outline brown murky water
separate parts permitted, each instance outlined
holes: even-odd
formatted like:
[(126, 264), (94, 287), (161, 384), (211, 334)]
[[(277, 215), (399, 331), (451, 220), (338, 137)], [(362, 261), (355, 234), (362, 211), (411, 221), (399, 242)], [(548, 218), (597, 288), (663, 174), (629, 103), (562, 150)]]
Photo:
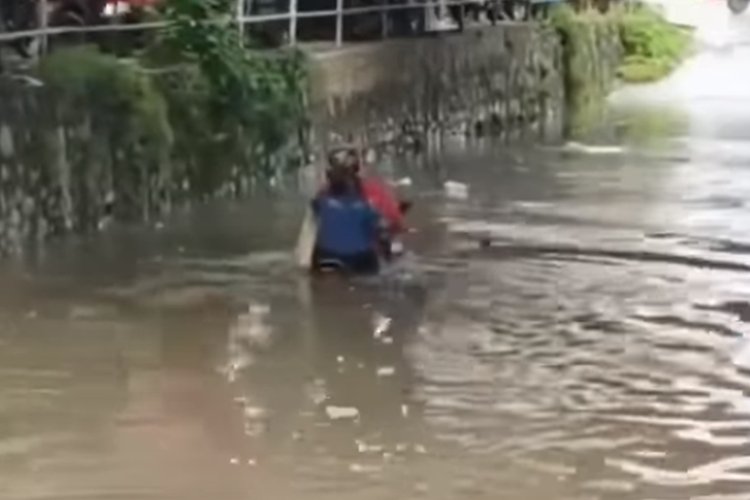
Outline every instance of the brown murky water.
[[(4, 269), (0, 290), (0, 497), (4, 500), (67, 500), (412, 499), (743, 499), (750, 486), (748, 377), (750, 302), (750, 107), (737, 95), (728, 106), (683, 84), (674, 119), (661, 127), (666, 110), (649, 103), (640, 111), (627, 96), (625, 126), (655, 138), (617, 154), (582, 154), (542, 148), (513, 151), (486, 145), (448, 146), (442, 155), (423, 159), (411, 190), (418, 199), (410, 245), (417, 255), (380, 283), (310, 283), (293, 270), (285, 258), (299, 220), (300, 202), (292, 197), (258, 196), (252, 203), (204, 210), (197, 216), (180, 216), (160, 230), (121, 230), (93, 243), (70, 243), (27, 265)], [(685, 70), (693, 77), (719, 65), (727, 78), (737, 69), (708, 54)], [(466, 183), (472, 196), (466, 200), (448, 198), (441, 185), (447, 179)], [(481, 249), (477, 242), (488, 236), (493, 244)]]

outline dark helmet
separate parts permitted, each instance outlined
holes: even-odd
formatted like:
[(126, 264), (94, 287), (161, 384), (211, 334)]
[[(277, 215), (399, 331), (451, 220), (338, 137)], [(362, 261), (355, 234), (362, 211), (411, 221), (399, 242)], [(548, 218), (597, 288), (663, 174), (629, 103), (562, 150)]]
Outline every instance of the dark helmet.
[(332, 149), (329, 153), (328, 158), (329, 168), (336, 166), (341, 166), (349, 169), (353, 173), (358, 173), (361, 167), (359, 150), (356, 146), (346, 145)]

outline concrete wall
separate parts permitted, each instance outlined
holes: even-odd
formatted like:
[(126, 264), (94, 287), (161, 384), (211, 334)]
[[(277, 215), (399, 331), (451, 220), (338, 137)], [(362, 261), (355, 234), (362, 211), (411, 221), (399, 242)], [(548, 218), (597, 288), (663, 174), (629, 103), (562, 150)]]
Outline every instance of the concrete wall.
[(359, 45), (317, 54), (313, 72), (314, 92), (313, 96), (314, 122), (318, 139), (325, 143), (339, 139), (363, 138), (370, 142), (411, 142), (429, 132), (469, 133), (496, 133), (511, 138), (519, 137), (538, 138), (543, 135), (559, 136), (564, 108), (564, 96), (561, 47), (557, 35), (551, 31), (527, 24), (510, 24), (502, 26), (470, 29), (465, 33)]
[[(236, 141), (242, 150), (227, 153), (219, 133), (207, 129), (202, 121), (190, 118), (190, 106), (171, 103), (169, 93), (153, 105), (154, 113), (147, 113), (141, 126), (123, 106), (127, 104), (107, 96), (109, 76), (89, 85), (92, 93), (100, 93), (100, 106), (86, 90), (72, 97), (12, 81), (0, 81), (0, 253), (20, 252), (28, 242), (40, 242), (57, 233), (94, 231), (110, 219), (141, 221), (166, 213), (175, 203), (209, 197), (238, 195), (262, 170), (255, 163), (260, 154), (273, 169), (287, 159), (306, 156), (313, 146), (321, 147), (341, 139), (360, 139), (376, 143), (412, 144), (429, 134), (446, 133), (471, 134), (498, 133), (509, 140), (559, 136), (565, 99), (562, 49), (556, 34), (541, 28), (521, 24), (467, 30), (464, 34), (357, 45), (338, 50), (320, 51), (314, 55), (309, 113), (288, 145), (271, 151), (262, 141), (262, 134)], [(159, 141), (151, 140), (155, 133), (165, 135)], [(175, 121), (164, 130), (161, 121)]]

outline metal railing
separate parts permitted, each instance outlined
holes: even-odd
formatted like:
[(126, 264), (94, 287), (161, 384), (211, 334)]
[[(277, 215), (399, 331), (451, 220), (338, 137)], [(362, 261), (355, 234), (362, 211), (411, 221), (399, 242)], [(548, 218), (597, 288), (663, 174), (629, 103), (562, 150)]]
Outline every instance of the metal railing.
[[(382, 38), (389, 37), (387, 16), (389, 12), (407, 10), (422, 11), (422, 26), (426, 25), (429, 9), (441, 9), (445, 15), (450, 6), (467, 6), (472, 5), (484, 10), (487, 6), (484, 1), (480, 4), (477, 0), (416, 0), (419, 3), (387, 4), (387, 0), (381, 0), (381, 5), (362, 7), (344, 7), (344, 0), (336, 0), (336, 8), (332, 10), (318, 11), (298, 11), (298, 0), (289, 0), (289, 11), (275, 14), (247, 15), (247, 8), (252, 0), (238, 0), (235, 15), (218, 22), (230, 26), (234, 25), (243, 32), (246, 26), (274, 22), (288, 21), (287, 31), (288, 43), (292, 45), (297, 44), (298, 21), (302, 19), (329, 18), (335, 17), (335, 44), (340, 47), (344, 40), (344, 18), (348, 16), (377, 13), (381, 14)], [(119, 32), (153, 30), (163, 29), (168, 26), (167, 22), (110, 23), (81, 26), (47, 26), (47, 15), (40, 15), (38, 21), (39, 28), (19, 31), (3, 31), (0, 26), (0, 44), (29, 38), (38, 40), (43, 48), (47, 46), (50, 37), (68, 34), (82, 34), (106, 32)], [(501, 1), (529, 2), (534, 0), (488, 0), (498, 17), (503, 17), (499, 5)], [(47, 7), (51, 0), (37, 0), (41, 5), (40, 12), (49, 12)], [(460, 15), (464, 16), (464, 9), (460, 9)], [(459, 22), (463, 26), (463, 18)]]

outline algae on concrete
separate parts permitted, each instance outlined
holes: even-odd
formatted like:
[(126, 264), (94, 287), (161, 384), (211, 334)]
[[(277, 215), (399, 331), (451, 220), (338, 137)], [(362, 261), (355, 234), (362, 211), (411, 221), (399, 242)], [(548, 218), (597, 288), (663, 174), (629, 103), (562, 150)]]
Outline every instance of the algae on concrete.
[(681, 28), (671, 25), (649, 6), (637, 4), (620, 6), (613, 6), (604, 12), (593, 9), (576, 10), (567, 4), (553, 9), (550, 22), (562, 39), (567, 110), (566, 133), (573, 136), (586, 133), (591, 126), (599, 121), (604, 111), (604, 103), (607, 96), (619, 82), (638, 83), (657, 80), (667, 75), (678, 66), (690, 51), (690, 36)]
[(563, 67), (566, 101), (566, 135), (574, 136), (584, 132), (602, 116), (605, 98), (613, 88), (617, 80), (617, 71), (623, 55), (617, 17), (610, 14), (603, 14), (595, 10), (586, 10), (578, 12), (567, 6), (553, 9), (550, 20), (553, 27), (558, 31), (563, 47)]
[[(237, 110), (216, 105), (195, 66), (180, 65), (164, 69), (150, 69), (137, 60), (120, 60), (88, 46), (61, 49), (43, 57), (33, 71), (41, 86), (29, 86), (21, 80), (7, 79), (0, 81), (0, 148), (0, 253), (19, 252), (24, 242), (44, 240), (49, 235), (72, 231), (83, 233), (99, 229), (107, 220), (146, 221), (164, 214), (175, 204), (206, 199), (213, 196), (233, 196), (248, 189), (261, 177), (271, 175), (284, 165), (301, 162), (307, 153), (299, 141), (307, 126), (306, 115), (291, 117), (279, 112), (278, 121), (263, 120), (274, 133), (242, 125), (236, 118)], [(304, 61), (278, 54), (267, 66), (296, 78)], [(295, 105), (304, 106), (304, 90), (288, 97)]]

